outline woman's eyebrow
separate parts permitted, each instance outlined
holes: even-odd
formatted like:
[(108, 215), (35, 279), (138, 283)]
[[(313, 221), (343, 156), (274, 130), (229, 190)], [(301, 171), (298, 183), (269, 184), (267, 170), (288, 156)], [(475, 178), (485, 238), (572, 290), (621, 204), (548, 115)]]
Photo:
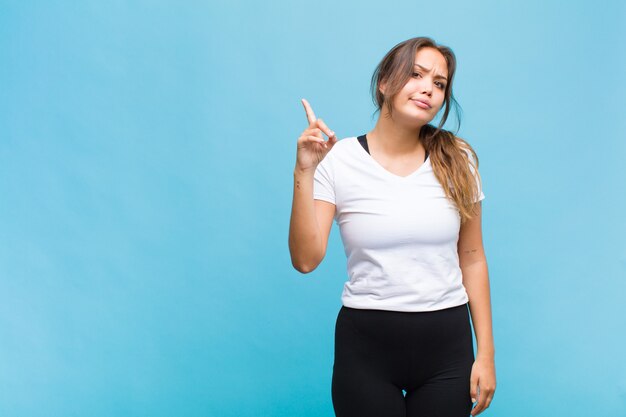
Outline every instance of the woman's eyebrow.
[[(415, 63), (414, 66), (416, 66), (423, 70), (423, 71), (430, 72), (430, 69), (428, 69), (424, 67), (419, 64)], [(445, 79), (447, 82), (447, 78), (444, 76), (440, 74), (438, 74), (434, 76), (436, 77), (434, 78), (438, 78)]]

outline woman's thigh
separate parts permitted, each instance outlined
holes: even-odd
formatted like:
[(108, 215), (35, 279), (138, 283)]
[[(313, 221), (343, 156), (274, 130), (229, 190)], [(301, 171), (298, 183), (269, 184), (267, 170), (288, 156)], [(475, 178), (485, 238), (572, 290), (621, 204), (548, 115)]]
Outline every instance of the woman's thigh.
[(402, 366), (398, 362), (399, 357), (394, 342), (385, 337), (389, 329), (377, 320), (387, 318), (386, 312), (368, 311), (358, 311), (343, 307), (338, 314), (335, 332), (335, 352), (332, 381), (332, 400), (336, 417), (406, 417), (404, 394), (400, 386), (402, 382)]
[(466, 385), (464, 378), (456, 380), (434, 380), (412, 391), (407, 392), (406, 399), (406, 417), (465, 417), (469, 416), (472, 406), (469, 391), (469, 378)]
[(361, 377), (339, 373), (334, 373), (332, 383), (332, 399), (335, 417), (406, 417), (406, 411), (405, 400), (402, 391), (389, 382), (375, 378)]
[(426, 332), (430, 337), (426, 340), (416, 334), (412, 351), (415, 356), (412, 361), (412, 378), (411, 385), (407, 388), (406, 401), (407, 417), (468, 417), (472, 407), (470, 392), (470, 378), (474, 357), (471, 329), (467, 304), (447, 309), (430, 312), (426, 316), (430, 321), (429, 325), (441, 331)]

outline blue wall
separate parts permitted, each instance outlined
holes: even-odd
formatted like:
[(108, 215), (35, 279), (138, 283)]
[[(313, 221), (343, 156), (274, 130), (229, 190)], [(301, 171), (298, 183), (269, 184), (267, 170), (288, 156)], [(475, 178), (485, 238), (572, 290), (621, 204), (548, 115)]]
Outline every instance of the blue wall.
[(326, 2), (0, 1), (0, 416), (333, 416), (330, 392), (334, 325), (346, 272), (342, 245), (335, 224), (325, 261), (313, 273), (303, 276), (291, 267), (287, 243), (296, 141), (307, 122), (299, 99), (306, 97), (320, 117), (343, 138), (366, 132), (375, 125), (368, 83), (378, 61), (396, 42), (424, 34), (452, 47), (460, 60), (454, 92), (464, 110), (460, 134), (477, 150), (485, 191), (483, 228), (492, 288), (498, 386), (494, 402), (484, 416), (626, 416), (626, 362), (619, 353), (626, 343), (626, 244), (625, 139), (626, 9), (623, 2), (465, 2)]

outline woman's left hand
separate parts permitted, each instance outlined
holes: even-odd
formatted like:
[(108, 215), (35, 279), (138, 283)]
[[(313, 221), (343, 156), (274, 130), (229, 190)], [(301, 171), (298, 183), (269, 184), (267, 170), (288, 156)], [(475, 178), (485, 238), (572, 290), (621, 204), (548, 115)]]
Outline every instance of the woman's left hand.
[(475, 405), (471, 412), (471, 416), (476, 416), (489, 407), (494, 395), (496, 386), (495, 363), (493, 358), (484, 358), (478, 357), (472, 366), (470, 380), (470, 395)]

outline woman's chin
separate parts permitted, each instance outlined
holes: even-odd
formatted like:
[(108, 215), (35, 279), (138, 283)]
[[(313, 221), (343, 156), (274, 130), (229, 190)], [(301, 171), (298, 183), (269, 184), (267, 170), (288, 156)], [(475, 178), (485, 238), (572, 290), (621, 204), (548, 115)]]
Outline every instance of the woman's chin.
[(403, 115), (403, 122), (407, 123), (416, 128), (419, 128), (431, 122), (435, 117), (428, 114), (415, 114), (413, 111), (412, 114)]

